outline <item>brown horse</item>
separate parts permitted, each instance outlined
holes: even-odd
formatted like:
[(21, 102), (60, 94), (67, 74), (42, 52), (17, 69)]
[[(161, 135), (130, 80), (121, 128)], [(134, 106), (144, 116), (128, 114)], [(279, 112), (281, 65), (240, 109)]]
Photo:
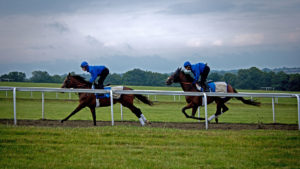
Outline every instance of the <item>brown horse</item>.
[[(180, 83), (181, 87), (182, 87), (183, 91), (195, 92), (199, 92), (199, 90), (195, 87), (197, 86), (191, 82), (193, 82), (193, 78), (189, 75), (185, 74), (183, 70), (179, 68), (170, 76), (169, 76), (166, 82), (167, 85), (171, 85), (173, 83)], [(182, 108), (182, 112), (186, 117), (187, 118), (191, 118), (201, 120), (205, 120), (205, 118), (201, 118), (195, 117), (196, 112), (198, 107), (203, 105), (202, 104), (202, 96), (186, 96), (186, 101), (188, 104), (184, 107)], [(216, 121), (218, 124), (218, 116), (225, 112), (229, 110), (225, 103), (231, 99), (233, 97), (227, 97), (223, 98), (219, 97), (207, 97), (207, 104), (209, 104), (215, 101), (217, 105), (217, 109), (215, 115)], [(241, 97), (235, 97), (239, 100), (246, 104), (255, 106), (259, 106), (260, 104), (261, 103), (255, 101), (249, 100), (247, 100)], [(237, 91), (229, 84), (227, 84), (227, 92), (230, 93), (237, 93)], [(189, 109), (192, 108), (192, 114), (190, 117), (184, 110)]]
[[(128, 108), (138, 117), (142, 126), (146, 124), (145, 123), (149, 124), (150, 123), (145, 117), (142, 113), (141, 110), (134, 105), (134, 99), (136, 98), (144, 103), (149, 105), (153, 105), (153, 103), (146, 97), (142, 95), (136, 94), (122, 94), (119, 99), (113, 99), (113, 104), (118, 103), (119, 103)], [(71, 114), (62, 120), (61, 119), (61, 123), (62, 123), (67, 120), (72, 116), (82, 109), (82, 108), (89, 107), (92, 114), (94, 125), (96, 125), (96, 98), (95, 94), (91, 93), (79, 93), (79, 104)], [(77, 75), (73, 75), (69, 74), (64, 81), (62, 87), (60, 88), (76, 88), (87, 89), (91, 89), (92, 85), (93, 84), (87, 81), (82, 77)], [(100, 106), (101, 107), (111, 106), (110, 100), (110, 98), (99, 98)], [(124, 86), (123, 90), (132, 90), (131, 88), (125, 87)]]

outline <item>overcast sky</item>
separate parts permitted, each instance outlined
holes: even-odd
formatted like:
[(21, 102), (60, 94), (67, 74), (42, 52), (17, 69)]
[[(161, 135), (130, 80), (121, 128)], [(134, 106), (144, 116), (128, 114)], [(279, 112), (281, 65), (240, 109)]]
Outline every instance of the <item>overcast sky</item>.
[(86, 61), (92, 65), (105, 65), (114, 73), (123, 73), (134, 68), (158, 72), (171, 72), (188, 60), (192, 63), (205, 62), (214, 70), (227, 70), (254, 67), (263, 68), (300, 67), (300, 0), (191, 0), (152, 0), (148, 1), (138, 0), (46, 0), (0, 0), (0, 75), (13, 71), (25, 72), (27, 76), (31, 76), (31, 72), (37, 70), (47, 71), (51, 74), (64, 74), (70, 72), (83, 73), (79, 66), (82, 61)]

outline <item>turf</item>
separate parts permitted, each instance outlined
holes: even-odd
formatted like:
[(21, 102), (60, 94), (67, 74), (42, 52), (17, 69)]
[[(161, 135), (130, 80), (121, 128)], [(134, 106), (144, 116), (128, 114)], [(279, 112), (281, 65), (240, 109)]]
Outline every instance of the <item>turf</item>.
[(163, 129), (157, 128), (125, 127), (123, 126), (90, 128), (60, 128), (32, 127), (22, 127), (0, 126), (0, 162), (1, 168), (298, 168), (300, 164), (299, 160), (300, 152), (300, 136), (298, 131), (281, 131), (245, 130), (241, 131), (219, 130), (200, 131), (194, 130)]
[[(259, 130), (186, 130), (128, 126), (78, 128), (56, 127), (28, 127), (4, 125), (0, 125), (0, 168), (106, 168), (227, 168), (299, 168), (300, 144), (300, 138), (299, 131)], [(236, 100), (231, 100), (228, 104), (230, 110), (220, 117), (220, 122), (241, 123), (272, 123), (272, 117), (271, 98), (258, 98), (262, 103), (262, 107), (256, 107), (245, 105)], [(178, 122), (195, 121), (184, 117), (180, 111), (185, 104), (184, 98), (169, 96), (149, 96), (155, 103), (153, 108), (136, 101), (137, 106), (141, 108), (147, 118), (152, 121), (174, 121)], [(76, 94), (72, 94), (70, 99), (68, 94), (45, 93), (45, 119), (61, 119), (66, 116), (75, 108), (78, 103)], [(41, 92), (17, 92), (17, 119), (41, 119)], [(276, 107), (276, 122), (297, 124), (297, 104), (295, 99), (289, 98), (279, 98)], [(13, 118), (13, 108), (11, 92), (2, 92), (0, 94), (0, 118)], [(1, 86), (59, 87), (59, 84), (0, 83)], [(110, 120), (110, 107), (97, 109), (97, 120)], [(70, 119), (91, 120), (91, 115), (88, 109), (84, 109)], [(135, 89), (146, 90), (182, 90), (179, 88), (133, 87)], [(124, 108), (124, 120), (138, 120), (133, 114)], [(114, 108), (115, 120), (120, 120), (120, 105), (116, 104)], [(211, 116), (215, 111), (215, 104), (210, 104), (207, 110)], [(204, 112), (202, 107), (201, 112), (202, 117)], [(264, 92), (262, 91), (249, 91), (253, 92)]]

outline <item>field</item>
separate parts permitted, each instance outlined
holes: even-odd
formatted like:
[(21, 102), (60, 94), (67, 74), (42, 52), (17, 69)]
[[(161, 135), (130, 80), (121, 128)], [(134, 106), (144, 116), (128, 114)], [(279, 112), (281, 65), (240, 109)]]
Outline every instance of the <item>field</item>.
[[(124, 120), (130, 121), (135, 125), (129, 125), (101, 126), (102, 121), (110, 122), (110, 107), (97, 109), (97, 119), (100, 127), (93, 127), (91, 114), (87, 108), (73, 116), (70, 120), (84, 120), (86, 127), (78, 127), (63, 125), (57, 122), (65, 117), (75, 108), (78, 103), (76, 94), (72, 94), (70, 99), (68, 93), (45, 93), (45, 114), (46, 122), (53, 122), (54, 126), (14, 126), (4, 123), (0, 124), (0, 168), (298, 168), (300, 164), (299, 160), (300, 152), (300, 136), (298, 130), (225, 130), (211, 129), (207, 131), (200, 129), (191, 130), (165, 127), (139, 127), (137, 118), (124, 107)], [(148, 96), (155, 104), (151, 107), (136, 101), (137, 106), (141, 109), (147, 118), (155, 124), (165, 122), (182, 122), (191, 124), (195, 126), (205, 125), (194, 120), (186, 119), (180, 111), (185, 104), (184, 98), (169, 96)], [(256, 107), (245, 105), (234, 99), (227, 104), (230, 110), (220, 117), (219, 122), (227, 124), (236, 124), (240, 123), (260, 126), (273, 122), (271, 100), (270, 98), (255, 98), (262, 103), (262, 107)], [(41, 92), (17, 92), (17, 120), (41, 120)], [(280, 98), (275, 106), (276, 112), (276, 122), (297, 126), (297, 104), (295, 98)], [(13, 119), (13, 109), (11, 93), (0, 92), (0, 119)], [(60, 87), (60, 84), (6, 83), (1, 82), (0, 86)], [(181, 90), (180, 88), (166, 87), (146, 87), (130, 86), (135, 89), (154, 90)], [(114, 109), (116, 121), (120, 121), (120, 104), (115, 104)], [(209, 116), (215, 112), (215, 104), (210, 104), (208, 108)], [(201, 108), (201, 116), (204, 116), (203, 108)], [(255, 93), (264, 91), (251, 91)]]

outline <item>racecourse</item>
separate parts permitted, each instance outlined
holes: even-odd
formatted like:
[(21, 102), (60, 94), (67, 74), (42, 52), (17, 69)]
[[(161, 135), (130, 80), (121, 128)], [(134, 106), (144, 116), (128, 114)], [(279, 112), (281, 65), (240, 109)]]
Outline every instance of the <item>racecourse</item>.
[[(0, 162), (1, 168), (298, 168), (300, 164), (299, 160), (300, 152), (300, 138), (299, 131), (281, 130), (188, 130), (131, 126), (118, 126), (92, 127), (92, 117), (88, 109), (84, 109), (73, 116), (70, 120), (90, 120), (91, 127), (72, 128), (59, 126), (53, 127), (22, 126), (0, 125)], [(223, 123), (247, 123), (262, 124), (273, 123), (271, 98), (255, 98), (262, 103), (261, 107), (255, 107), (243, 104), (235, 99), (228, 102), (229, 111), (220, 117), (219, 121)], [(161, 122), (198, 122), (191, 119), (186, 119), (180, 110), (185, 104), (184, 98), (177, 96), (175, 102), (173, 96), (149, 96), (154, 103), (152, 107), (136, 102), (136, 104), (150, 121)], [(65, 117), (78, 105), (77, 94), (72, 94), (71, 100), (68, 93), (45, 93), (45, 119), (59, 120)], [(41, 92), (35, 92), (21, 92), (17, 92), (17, 119), (41, 119)], [(276, 123), (297, 124), (297, 103), (295, 98), (279, 98), (275, 107)], [(0, 119), (13, 119), (12, 94), (0, 91)], [(59, 87), (59, 84), (12, 83), (0, 82), (0, 86), (45, 87)], [(110, 107), (97, 109), (97, 120), (110, 121)], [(169, 87), (151, 87), (129, 86), (134, 89), (145, 90), (174, 90), (181, 91), (181, 88)], [(135, 121), (139, 120), (131, 112), (123, 107), (124, 120)], [(121, 120), (119, 103), (114, 108), (114, 120)], [(215, 104), (210, 104), (208, 108), (208, 115), (212, 115), (215, 111)], [(201, 115), (203, 118), (204, 112), (202, 107)], [(266, 92), (264, 91), (246, 91), (250, 92)]]

